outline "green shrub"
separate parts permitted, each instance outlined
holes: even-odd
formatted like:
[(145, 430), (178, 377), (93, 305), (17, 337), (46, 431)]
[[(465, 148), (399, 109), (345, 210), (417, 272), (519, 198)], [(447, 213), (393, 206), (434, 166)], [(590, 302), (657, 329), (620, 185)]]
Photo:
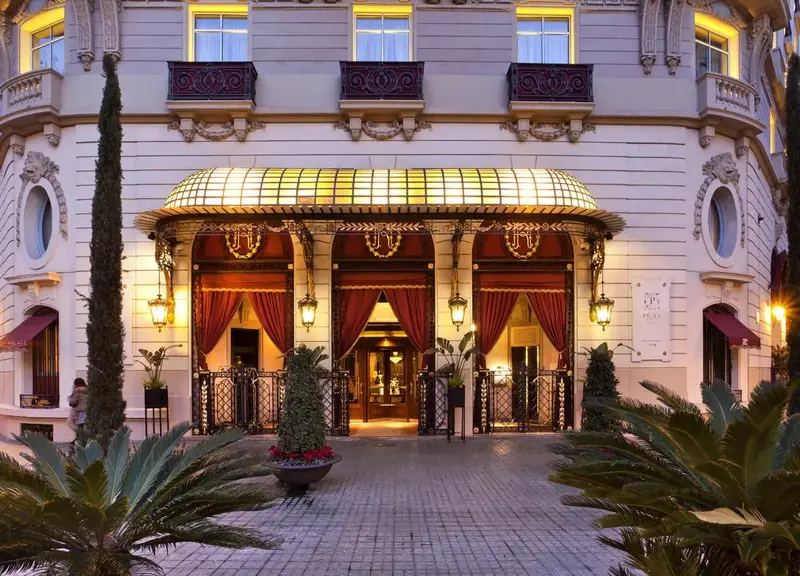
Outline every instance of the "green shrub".
[(319, 364), (328, 358), (323, 353), (324, 347), (318, 347), (313, 350), (304, 345), (287, 352), (286, 377), (286, 388), (283, 409), (278, 426), (278, 448), (283, 455), (300, 455), (324, 449), (326, 437), (326, 425), (323, 400), (319, 385), (319, 378), (323, 369)]
[(587, 354), (589, 359), (583, 393), (581, 425), (582, 430), (600, 432), (614, 432), (619, 430), (619, 423), (607, 410), (603, 410), (599, 405), (617, 400), (619, 396), (617, 389), (618, 380), (615, 375), (615, 367), (613, 361), (613, 350), (609, 349), (607, 343), (602, 343), (598, 347), (587, 350)]
[(68, 458), (58, 452), (54, 444), (38, 434), (19, 438), (33, 452), (28, 458), (33, 467), (25, 467), (6, 454), (0, 454), (0, 574), (35, 569), (36, 573), (70, 576), (128, 576), (133, 573), (164, 574), (159, 565), (143, 554), (187, 542), (238, 549), (248, 547), (267, 549), (275, 544), (251, 529), (227, 525), (218, 525), (210, 518), (225, 513), (262, 509), (275, 497), (274, 487), (260, 480), (272, 473), (266, 456), (226, 449), (245, 434), (238, 430), (226, 431), (205, 440), (185, 451), (177, 447), (190, 426), (187, 422), (175, 427), (162, 437), (150, 436), (133, 453), (130, 449), (130, 430), (123, 426), (113, 436), (105, 458), (99, 444), (92, 441), (85, 446), (76, 445), (74, 457)]
[(556, 463), (552, 481), (582, 490), (582, 494), (563, 497), (564, 504), (609, 512), (597, 522), (598, 527), (619, 529), (619, 538), (602, 535), (601, 542), (627, 553), (626, 565), (611, 571), (618, 576), (633, 574), (632, 569), (648, 575), (725, 576), (795, 576), (800, 573), (800, 415), (785, 418), (791, 389), (781, 383), (761, 383), (753, 392), (746, 408), (736, 402), (728, 385), (722, 382), (702, 386), (706, 414), (695, 405), (657, 384), (642, 382), (643, 387), (656, 394), (661, 404), (654, 405), (623, 398), (605, 410), (624, 424), (627, 435), (581, 431), (565, 434), (566, 442), (555, 446), (553, 451), (567, 458)]

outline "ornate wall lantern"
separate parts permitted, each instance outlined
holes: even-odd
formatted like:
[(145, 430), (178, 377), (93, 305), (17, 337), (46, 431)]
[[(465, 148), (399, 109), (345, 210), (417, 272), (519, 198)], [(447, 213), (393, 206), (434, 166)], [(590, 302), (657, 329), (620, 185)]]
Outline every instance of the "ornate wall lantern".
[(467, 304), (467, 300), (460, 296), (460, 295), (457, 291), (448, 301), (448, 305), (450, 309), (452, 322), (458, 331), (465, 321), (465, 315)]
[(318, 304), (317, 300), (307, 293), (305, 297), (299, 301), (298, 305), (301, 315), (301, 322), (309, 332), (315, 321), (316, 311)]
[(786, 310), (784, 306), (778, 304), (773, 306), (772, 307), (772, 314), (775, 319), (779, 322), (783, 322), (786, 316)]
[(592, 307), (595, 321), (605, 332), (605, 328), (611, 321), (611, 316), (614, 304), (614, 301), (606, 297), (604, 293), (602, 293), (599, 299), (593, 303)]
[(159, 332), (168, 323), (169, 305), (167, 301), (163, 299), (159, 290), (158, 297), (147, 302), (150, 310), (153, 325), (157, 327)]

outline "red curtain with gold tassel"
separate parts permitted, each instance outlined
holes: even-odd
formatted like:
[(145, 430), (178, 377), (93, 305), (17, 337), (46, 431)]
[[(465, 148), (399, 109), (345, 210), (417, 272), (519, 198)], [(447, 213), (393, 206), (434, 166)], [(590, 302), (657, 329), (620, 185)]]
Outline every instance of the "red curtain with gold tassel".
[(412, 345), (420, 352), (424, 352), (429, 348), (431, 335), (430, 324), (427, 320), (427, 290), (423, 288), (386, 288), (384, 292), (389, 303), (402, 328)]
[(286, 330), (287, 292), (265, 291), (261, 292), (248, 292), (248, 299), (262, 327), (272, 342), (281, 353), (286, 353), (292, 344)]
[(367, 323), (381, 292), (380, 288), (357, 288), (340, 290), (337, 306), (339, 319), (339, 332), (335, 351), (336, 359), (341, 359), (349, 352), (356, 343)]
[(480, 304), (478, 334), (480, 350), (484, 355), (489, 353), (497, 343), (507, 324), (519, 296), (518, 292), (502, 291), (480, 291)]
[(240, 305), (243, 293), (231, 291), (202, 291), (202, 315), (199, 336), (200, 364), (202, 369), (208, 369), (206, 357), (213, 349), (221, 337)]
[(568, 365), (566, 356), (567, 348), (567, 321), (565, 292), (528, 292), (527, 297), (544, 332), (547, 337), (559, 353), (558, 362), (558, 369), (564, 368)]

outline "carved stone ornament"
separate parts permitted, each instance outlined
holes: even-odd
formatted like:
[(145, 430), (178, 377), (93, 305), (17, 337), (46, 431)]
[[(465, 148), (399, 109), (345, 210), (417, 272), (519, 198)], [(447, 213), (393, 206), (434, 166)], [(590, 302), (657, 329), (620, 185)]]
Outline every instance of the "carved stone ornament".
[(100, 4), (103, 32), (103, 50), (105, 54), (110, 54), (117, 62), (121, 57), (119, 14), (121, 7), (121, 0), (100, 0)]
[(640, 0), (581, 0), (581, 4), (588, 6), (617, 7), (627, 6), (632, 7), (638, 7), (640, 3)]
[(705, 178), (703, 183), (698, 191), (694, 211), (694, 236), (696, 240), (700, 239), (702, 232), (702, 211), (705, 197), (712, 182), (717, 181), (724, 185), (732, 185), (734, 189), (739, 205), (741, 222), (740, 241), (743, 248), (745, 244), (745, 213), (741, 198), (739, 186), (740, 176), (733, 155), (729, 153), (723, 153), (713, 157), (703, 165), (702, 172)]
[(786, 219), (788, 215), (788, 198), (779, 187), (771, 191), (772, 201), (775, 212), (775, 241), (777, 242), (783, 234), (786, 228)]
[(595, 132), (596, 128), (594, 124), (586, 123), (581, 120), (573, 120), (568, 122), (551, 124), (543, 124), (532, 122), (526, 118), (515, 121), (509, 121), (501, 125), (500, 129), (509, 131), (515, 134), (520, 142), (524, 142), (528, 140), (532, 137), (537, 140), (548, 142), (557, 140), (566, 134), (570, 142), (574, 143), (578, 142), (581, 136), (587, 132)]
[[(705, 13), (711, 15), (724, 21), (739, 29), (744, 29), (747, 23), (731, 0), (688, 0), (688, 4), (692, 5), (695, 11)], [(714, 9), (714, 5), (719, 3), (726, 6), (727, 10), (723, 13), (718, 12)]]
[(354, 117), (347, 120), (339, 121), (335, 122), (333, 126), (335, 130), (341, 130), (350, 133), (352, 140), (357, 141), (365, 134), (375, 140), (383, 141), (392, 139), (401, 134), (406, 141), (411, 141), (417, 132), (424, 130), (432, 130), (432, 126), (430, 122), (416, 120), (414, 117), (407, 117), (388, 123), (383, 123), (368, 121), (363, 121), (359, 118)]
[(21, 243), (21, 220), (23, 195), (28, 184), (36, 184), (43, 178), (49, 182), (57, 199), (59, 211), (60, 233), (64, 240), (68, 238), (67, 206), (66, 199), (60, 183), (56, 177), (60, 168), (51, 160), (40, 152), (29, 151), (20, 177), (23, 183), (18, 196), (17, 202), (16, 225), (16, 241), (18, 248)]
[(12, 64), (13, 42), (13, 32), (12, 25), (5, 13), (0, 13), (0, 83), (12, 77), (15, 73), (15, 68)]
[(20, 24), (37, 14), (56, 8), (64, 6), (66, 4), (66, 0), (46, 0), (43, 5), (39, 7), (38, 11), (34, 12), (29, 11), (30, 4), (31, 0), (24, 0), (21, 6), (20, 6), (12, 20), (16, 24)]
[(193, 119), (185, 119), (175, 120), (168, 124), (168, 130), (181, 132), (186, 142), (192, 142), (197, 135), (209, 141), (223, 141), (234, 135), (239, 142), (244, 142), (247, 138), (249, 134), (257, 130), (263, 130), (265, 126), (264, 122), (252, 121), (240, 118), (230, 120), (224, 123), (220, 124), (218, 129), (214, 129), (208, 122), (195, 122)]
[(71, 4), (74, 10), (77, 33), (77, 53), (78, 59), (82, 62), (84, 71), (91, 71), (91, 64), (95, 57), (94, 50), (93, 16), (94, 6), (94, 0), (74, 0)]
[(657, 53), (657, 25), (660, 0), (642, 0), (641, 9), (641, 18), (640, 33), (641, 37), (640, 56), (640, 61), (644, 69), (645, 76), (651, 74), (653, 65), (655, 64)]
[(686, 0), (666, 0), (666, 57), (665, 59), (670, 75), (675, 75), (677, 68), (680, 65), (681, 57), (682, 28), (684, 9), (686, 5)]
[(761, 77), (766, 61), (771, 49), (772, 43), (772, 30), (769, 15), (764, 14), (752, 21), (748, 31), (747, 37), (748, 47), (750, 49), (749, 82), (753, 87), (757, 87), (757, 82)]

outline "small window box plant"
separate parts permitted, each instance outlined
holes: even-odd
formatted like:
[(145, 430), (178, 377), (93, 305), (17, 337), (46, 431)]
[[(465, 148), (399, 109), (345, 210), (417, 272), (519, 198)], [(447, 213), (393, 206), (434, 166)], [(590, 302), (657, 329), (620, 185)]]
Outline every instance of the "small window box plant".
[(139, 353), (146, 361), (136, 360), (139, 364), (143, 366), (147, 375), (143, 382), (145, 390), (145, 409), (167, 408), (168, 404), (168, 392), (166, 383), (162, 378), (162, 374), (163, 364), (167, 357), (167, 353), (170, 349), (182, 347), (182, 344), (167, 346), (163, 346), (154, 352), (149, 351), (145, 349), (139, 349)]
[(286, 353), (286, 386), (283, 409), (277, 432), (278, 444), (269, 450), (276, 478), (293, 490), (304, 491), (310, 485), (323, 479), (334, 464), (342, 459), (326, 443), (326, 427), (323, 400), (319, 382), (327, 378), (330, 373), (320, 364), (328, 358), (323, 347), (312, 348), (302, 345)]

